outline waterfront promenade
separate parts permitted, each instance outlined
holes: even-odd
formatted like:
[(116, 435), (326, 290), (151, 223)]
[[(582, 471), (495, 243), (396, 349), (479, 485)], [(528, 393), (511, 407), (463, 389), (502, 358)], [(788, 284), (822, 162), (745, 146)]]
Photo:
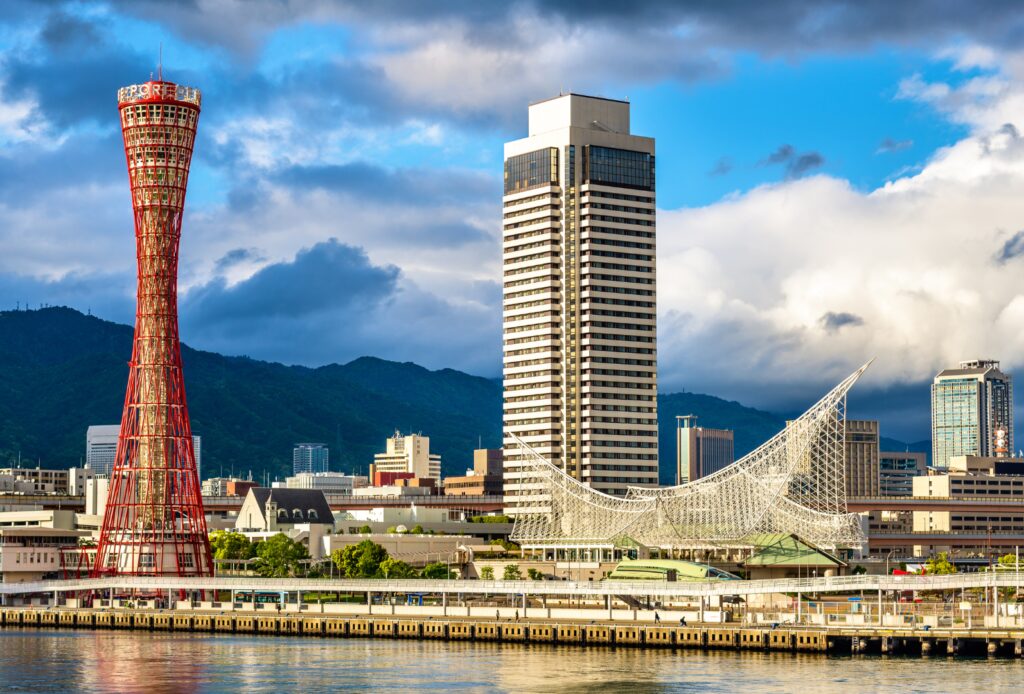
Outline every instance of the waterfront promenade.
[[(3, 627), (56, 627), (338, 637), (364, 637), (648, 647), (862, 653), (977, 654), (1021, 656), (1024, 624), (1018, 604), (1007, 599), (1020, 585), (1016, 571), (939, 576), (862, 576), (752, 581), (666, 582), (625, 582), (270, 579), (242, 578), (117, 577), (0, 585), (4, 603), (0, 616)], [(924, 593), (930, 598), (917, 604), (913, 597)]]
[(597, 620), (503, 619), (451, 619), (427, 617), (349, 617), (306, 614), (241, 613), (125, 608), (0, 608), (0, 626), (5, 629), (36, 628), (185, 632), (189, 633), (283, 635), (328, 638), (373, 638), (525, 644), (553, 644), (583, 647), (614, 647), (764, 651), (846, 654), (977, 655), (1021, 657), (1024, 630), (987, 628), (976, 629), (882, 628), (866, 626), (838, 628), (788, 625), (755, 627), (746, 625), (698, 624), (686, 626), (644, 623), (627, 624)]

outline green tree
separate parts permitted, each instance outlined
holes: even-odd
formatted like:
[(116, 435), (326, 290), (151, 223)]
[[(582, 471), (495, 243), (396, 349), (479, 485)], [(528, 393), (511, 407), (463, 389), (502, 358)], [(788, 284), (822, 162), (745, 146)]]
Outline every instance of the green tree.
[(509, 564), (504, 567), (503, 580), (522, 580), (522, 574), (517, 564)]
[(410, 534), (415, 534), (420, 535), (424, 534), (424, 529), (421, 524), (417, 524), (410, 530)]
[(454, 573), (449, 570), (446, 564), (438, 562), (434, 562), (426, 565), (421, 573), (421, 577), (429, 579), (450, 579), (454, 578)]
[(508, 516), (504, 515), (481, 515), (477, 516), (469, 517), (469, 522), (476, 523), (511, 523), (512, 519)]
[(369, 578), (377, 576), (382, 562), (388, 558), (388, 553), (383, 547), (369, 540), (364, 540), (356, 544), (349, 545), (332, 553), (331, 558), (343, 577), (352, 578)]
[(998, 564), (1003, 567), (1016, 568), (1017, 564), (1017, 559), (1016, 554), (1008, 554), (1001, 556), (998, 560)]
[(389, 557), (380, 562), (379, 573), (382, 578), (396, 578), (400, 579), (411, 578), (415, 578), (417, 574), (416, 570), (410, 565), (403, 561)]
[(257, 544), (255, 561), (253, 567), (260, 576), (278, 578), (303, 576), (304, 572), (304, 566), (302, 562), (310, 558), (308, 551), (301, 543), (294, 541), (282, 533), (278, 534)]
[(925, 566), (925, 572), (929, 575), (943, 575), (952, 574), (957, 572), (955, 565), (949, 561), (948, 556), (946, 552), (942, 552), (928, 559)]
[(218, 530), (211, 533), (210, 538), (211, 549), (214, 559), (235, 560), (241, 560), (253, 558), (256, 553), (256, 546), (247, 538), (239, 532)]
[(494, 580), (494, 568), (490, 566), (482, 567), (479, 573), (481, 580)]
[(359, 534), (372, 534), (372, 529), (369, 525), (365, 525), (360, 528), (359, 529)]
[(535, 568), (529, 568), (527, 571), (527, 575), (530, 580), (542, 580), (543, 576), (541, 572)]

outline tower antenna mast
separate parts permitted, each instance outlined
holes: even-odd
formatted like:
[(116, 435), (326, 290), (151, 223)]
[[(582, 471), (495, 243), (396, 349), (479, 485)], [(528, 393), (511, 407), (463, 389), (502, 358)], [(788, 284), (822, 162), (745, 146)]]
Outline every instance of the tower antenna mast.
[(157, 82), (164, 82), (164, 42), (160, 41), (160, 52), (157, 58), (156, 69), (156, 78)]

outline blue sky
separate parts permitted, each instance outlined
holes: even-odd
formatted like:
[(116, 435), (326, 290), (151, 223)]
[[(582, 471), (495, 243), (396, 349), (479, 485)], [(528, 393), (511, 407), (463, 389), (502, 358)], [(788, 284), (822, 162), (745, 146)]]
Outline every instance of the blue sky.
[(259, 0), (52, 2), (12, 0), (0, 10), (0, 306), (66, 304), (126, 323), (134, 316), (134, 251), (129, 198), (114, 99), (117, 87), (149, 79), (162, 43), (165, 77), (202, 88), (204, 107), (189, 189), (180, 270), (183, 339), (197, 347), (291, 363), (324, 364), (369, 355), (500, 375), (500, 191), (502, 143), (525, 135), (528, 103), (566, 90), (630, 99), (634, 132), (657, 138), (661, 389), (707, 392), (779, 411), (797, 410), (864, 360), (878, 358), (864, 385), (863, 415), (883, 418), (883, 433), (908, 439), (927, 437), (926, 383), (934, 372), (963, 358), (994, 357), (1011, 369), (1024, 363), (1024, 234), (1024, 181), (1021, 12), (1013, 3), (747, 2), (574, 2), (446, 3)]

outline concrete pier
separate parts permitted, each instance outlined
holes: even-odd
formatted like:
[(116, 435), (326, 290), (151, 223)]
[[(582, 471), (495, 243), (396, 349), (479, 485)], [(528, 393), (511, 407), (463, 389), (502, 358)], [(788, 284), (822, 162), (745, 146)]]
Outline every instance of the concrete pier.
[(990, 628), (969, 630), (799, 627), (790, 625), (777, 628), (707, 624), (680, 626), (653, 624), (531, 619), (439, 618), (432, 616), (330, 616), (322, 614), (287, 614), (189, 613), (178, 610), (69, 608), (0, 608), (0, 624), (3, 628), (80, 629), (303, 636), (329, 638), (374, 638), (557, 644), (590, 647), (594, 646), (854, 654), (868, 653), (929, 655), (943, 646), (948, 657), (964, 653), (987, 654), (991, 657), (1021, 657), (1023, 631)]

